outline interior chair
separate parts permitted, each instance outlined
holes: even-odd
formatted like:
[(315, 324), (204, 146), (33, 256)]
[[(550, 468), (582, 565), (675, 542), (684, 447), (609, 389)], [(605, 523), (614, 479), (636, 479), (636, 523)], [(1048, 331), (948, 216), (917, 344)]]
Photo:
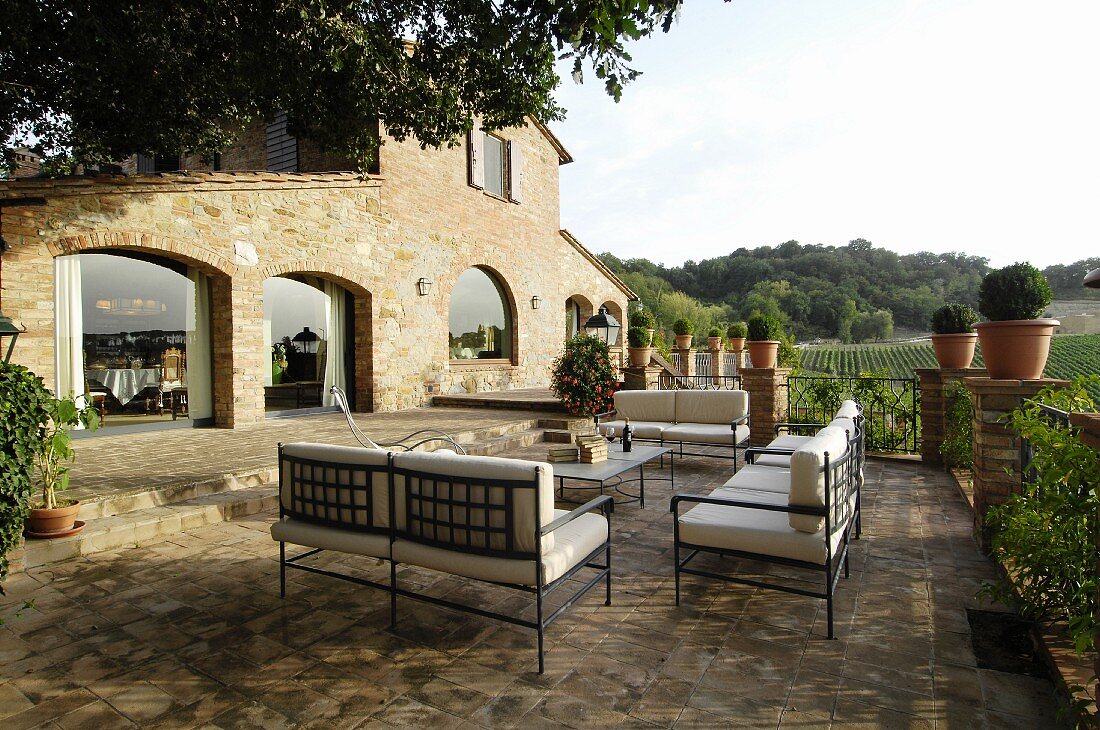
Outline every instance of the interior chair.
[(179, 348), (174, 347), (165, 349), (162, 355), (161, 366), (160, 393), (160, 414), (165, 413), (165, 395), (169, 396), (167, 409), (171, 412), (173, 420), (177, 419), (180, 414), (188, 414), (186, 371), (186, 355)]

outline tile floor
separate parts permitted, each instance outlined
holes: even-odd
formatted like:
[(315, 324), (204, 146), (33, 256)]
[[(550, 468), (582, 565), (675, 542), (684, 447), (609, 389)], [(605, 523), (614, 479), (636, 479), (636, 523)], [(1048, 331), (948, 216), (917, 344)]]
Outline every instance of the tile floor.
[[(286, 600), (279, 600), (277, 550), (267, 532), (273, 513), (183, 533), (171, 540), (64, 563), (12, 577), (0, 608), (0, 717), (3, 728), (349, 727), (762, 727), (1034, 728), (1057, 726), (1055, 697), (1050, 682), (976, 668), (965, 611), (982, 581), (993, 578), (992, 566), (974, 547), (965, 503), (944, 474), (915, 464), (870, 461), (864, 500), (864, 537), (852, 547), (852, 575), (838, 586), (838, 640), (825, 640), (823, 601), (685, 577), (683, 605), (674, 607), (667, 484), (648, 483), (646, 510), (624, 505), (614, 512), (614, 605), (604, 607), (600, 590), (565, 613), (548, 633), (547, 672), (537, 675), (533, 632), (403, 599), (398, 628), (388, 630), (388, 594), (291, 570)], [(524, 611), (526, 596), (416, 569), (402, 569), (401, 581), (450, 598)], [(677, 491), (703, 491), (724, 480), (730, 463), (696, 457), (677, 466)], [(368, 560), (327, 554), (320, 561), (360, 575), (388, 573)], [(33, 600), (34, 608), (12, 617), (22, 600)]]

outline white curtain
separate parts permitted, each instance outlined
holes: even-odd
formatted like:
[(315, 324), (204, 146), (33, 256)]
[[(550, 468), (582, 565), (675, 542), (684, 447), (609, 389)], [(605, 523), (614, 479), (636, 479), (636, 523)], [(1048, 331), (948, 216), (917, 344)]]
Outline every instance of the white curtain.
[(329, 281), (323, 281), (323, 290), (327, 298), (326, 317), (326, 335), (327, 341), (323, 388), (323, 403), (327, 406), (335, 405), (335, 399), (328, 390), (334, 385), (344, 390), (347, 388), (347, 381), (345, 363), (346, 341), (345, 335), (347, 323), (345, 289)]
[(85, 384), (83, 341), (83, 321), (80, 259), (78, 255), (55, 257), (55, 290), (54, 294), (56, 339), (55, 353), (56, 395), (62, 398), (71, 394), (77, 396), (79, 406), (84, 404)]
[(186, 380), (188, 404), (188, 411), (192, 419), (208, 418), (213, 416), (212, 383), (212, 340), (209, 278), (195, 268), (188, 268), (188, 277), (192, 283), (193, 295), (187, 299), (185, 327), (187, 327), (186, 348)]

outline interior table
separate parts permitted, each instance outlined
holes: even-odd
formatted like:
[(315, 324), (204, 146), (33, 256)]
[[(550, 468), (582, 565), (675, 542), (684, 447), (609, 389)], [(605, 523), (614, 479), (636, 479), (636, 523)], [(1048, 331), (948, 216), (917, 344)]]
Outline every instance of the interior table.
[(161, 368), (120, 368), (98, 369), (91, 368), (86, 371), (87, 380), (95, 380), (110, 390), (119, 402), (125, 406), (147, 387), (159, 387), (161, 380)]
[[(564, 493), (566, 489), (592, 489), (587, 486), (564, 486), (565, 479), (599, 484), (601, 496), (609, 484), (615, 491), (627, 499), (616, 500), (617, 503), (638, 501), (640, 507), (644, 509), (645, 465), (672, 453), (672, 448), (660, 446), (645, 446), (634, 443), (631, 452), (623, 452), (621, 444), (613, 443), (609, 445), (608, 460), (592, 464), (579, 462), (558, 462), (552, 464), (555, 477), (558, 481), (559, 498), (565, 501), (571, 501), (565, 499)], [(674, 488), (674, 458), (669, 458), (669, 477), (656, 479), (660, 481), (669, 481)], [(623, 485), (638, 482), (638, 494), (633, 494), (622, 490)], [(624, 480), (623, 475), (635, 469), (638, 469), (638, 477)]]

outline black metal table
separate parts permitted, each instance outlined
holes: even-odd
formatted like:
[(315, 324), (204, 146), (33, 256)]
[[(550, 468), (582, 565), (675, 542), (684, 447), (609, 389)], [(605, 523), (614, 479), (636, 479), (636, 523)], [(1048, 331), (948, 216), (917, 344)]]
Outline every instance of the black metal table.
[[(621, 444), (613, 443), (609, 445), (608, 460), (594, 464), (575, 462), (560, 462), (552, 464), (555, 477), (558, 481), (559, 499), (566, 501), (564, 494), (566, 489), (592, 489), (587, 486), (564, 486), (565, 479), (599, 484), (601, 496), (610, 481), (616, 480), (609, 486), (626, 499), (616, 500), (617, 504), (638, 501), (641, 508), (644, 508), (645, 464), (672, 454), (672, 448), (660, 446), (645, 446), (635, 443), (630, 453), (622, 452)], [(668, 481), (674, 486), (674, 458), (669, 458), (669, 477), (656, 479), (660, 481)], [(623, 485), (638, 482), (638, 495), (623, 491)], [(634, 469), (638, 469), (638, 478), (624, 479), (622, 475)]]

